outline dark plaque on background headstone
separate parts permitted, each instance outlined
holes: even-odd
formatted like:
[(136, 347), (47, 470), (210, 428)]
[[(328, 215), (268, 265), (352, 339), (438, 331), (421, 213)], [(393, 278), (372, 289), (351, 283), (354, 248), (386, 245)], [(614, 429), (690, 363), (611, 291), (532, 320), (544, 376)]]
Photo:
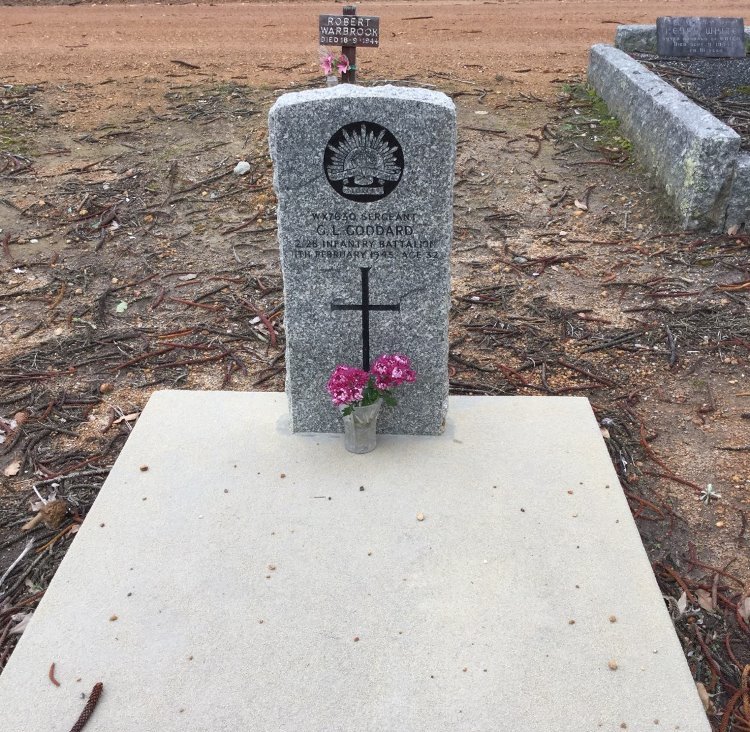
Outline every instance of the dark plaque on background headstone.
[(744, 27), (744, 18), (701, 17), (668, 17), (657, 17), (657, 51), (660, 56), (681, 57), (719, 57), (740, 58), (745, 56)]
[(379, 17), (373, 16), (341, 15), (328, 15), (320, 14), (319, 19), (319, 43), (322, 47), (326, 45), (364, 47), (379, 47)]

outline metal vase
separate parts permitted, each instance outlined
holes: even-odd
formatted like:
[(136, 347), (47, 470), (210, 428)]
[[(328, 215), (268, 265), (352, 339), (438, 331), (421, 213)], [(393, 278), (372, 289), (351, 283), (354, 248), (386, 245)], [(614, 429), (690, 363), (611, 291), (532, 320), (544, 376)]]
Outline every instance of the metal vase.
[(377, 438), (376, 433), (378, 416), (382, 406), (382, 400), (380, 399), (372, 405), (354, 407), (351, 414), (343, 416), (345, 443), (347, 451), (358, 454), (368, 453), (375, 449)]

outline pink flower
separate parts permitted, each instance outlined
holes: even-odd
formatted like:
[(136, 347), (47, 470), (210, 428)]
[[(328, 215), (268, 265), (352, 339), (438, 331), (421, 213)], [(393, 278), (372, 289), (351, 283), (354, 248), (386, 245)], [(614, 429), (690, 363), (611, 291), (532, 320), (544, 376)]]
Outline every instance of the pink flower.
[(321, 68), (326, 76), (331, 75), (334, 59), (333, 54), (329, 53), (321, 57), (321, 63), (320, 61)]
[(350, 62), (348, 58), (343, 54), (341, 54), (338, 59), (338, 63), (337, 64), (339, 73), (342, 74), (347, 73), (350, 69)]
[(365, 388), (369, 379), (369, 374), (355, 367), (344, 365), (339, 365), (334, 370), (331, 375), (327, 384), (327, 391), (331, 395), (334, 406), (344, 406), (362, 400)]
[(338, 407), (345, 407), (342, 414), (346, 415), (351, 412), (352, 407), (372, 405), (380, 398), (389, 406), (396, 405), (396, 400), (390, 390), (399, 385), (416, 381), (416, 373), (411, 367), (410, 359), (402, 354), (395, 354), (384, 354), (378, 357), (373, 364), (369, 373), (353, 366), (339, 365), (333, 370), (326, 387), (334, 405)]
[(405, 383), (415, 382), (416, 374), (411, 367), (410, 360), (402, 354), (384, 354), (376, 359), (371, 368), (371, 372), (375, 378), (375, 384), (378, 389), (383, 390), (387, 390)]

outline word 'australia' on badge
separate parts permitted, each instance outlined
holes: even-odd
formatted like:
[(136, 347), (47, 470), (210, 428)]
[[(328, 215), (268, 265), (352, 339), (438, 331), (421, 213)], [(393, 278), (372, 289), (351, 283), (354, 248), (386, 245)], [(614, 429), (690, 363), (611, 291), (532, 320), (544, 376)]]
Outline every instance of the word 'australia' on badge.
[(403, 150), (393, 134), (383, 127), (373, 122), (360, 121), (342, 126), (329, 140), (324, 155), (324, 168), (329, 182), (335, 191), (349, 200), (367, 202), (380, 200), (392, 192), (399, 182), (403, 169)]
[(443, 432), (448, 402), (448, 315), (450, 307), (450, 256), (456, 136), (455, 106), (449, 96), (430, 90), (389, 86), (365, 88), (343, 83), (335, 87), (283, 94), (269, 112), (269, 141), (274, 167), (280, 257), (284, 284), (286, 351), (286, 388), (293, 432), (341, 432), (342, 420), (325, 388), (334, 367), (344, 363), (366, 371), (382, 353), (403, 353), (409, 357), (417, 373), (417, 382), (397, 390), (398, 406), (383, 410), (378, 423), (380, 432), (433, 435)]

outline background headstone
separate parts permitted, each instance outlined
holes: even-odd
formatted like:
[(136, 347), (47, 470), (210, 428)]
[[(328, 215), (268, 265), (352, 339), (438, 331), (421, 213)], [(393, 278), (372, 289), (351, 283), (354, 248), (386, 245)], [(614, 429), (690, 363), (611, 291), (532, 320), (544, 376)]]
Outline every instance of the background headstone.
[(683, 57), (745, 57), (744, 18), (699, 17), (659, 17), (656, 24), (657, 36), (657, 51), (660, 56)]
[(411, 358), (418, 375), (417, 382), (398, 390), (399, 406), (385, 409), (378, 424), (381, 432), (410, 434), (440, 434), (448, 405), (448, 313), (450, 305), (449, 257), (452, 232), (452, 196), (456, 139), (455, 104), (444, 94), (428, 90), (388, 86), (367, 88), (345, 84), (332, 88), (286, 94), (279, 98), (269, 113), (269, 137), (278, 203), (278, 227), (285, 296), (285, 324), (287, 340), (287, 387), (293, 431), (341, 432), (341, 418), (325, 389), (330, 373), (340, 362), (363, 367), (368, 345), (371, 361), (383, 353), (402, 352)]

